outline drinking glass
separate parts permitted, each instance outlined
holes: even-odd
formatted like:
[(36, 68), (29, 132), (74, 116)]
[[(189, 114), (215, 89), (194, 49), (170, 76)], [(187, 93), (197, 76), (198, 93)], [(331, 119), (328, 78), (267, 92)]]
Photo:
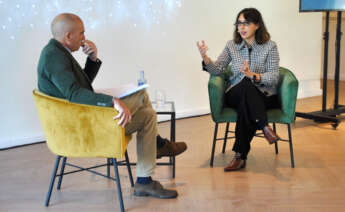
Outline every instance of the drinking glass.
[(155, 93), (155, 99), (157, 106), (157, 108), (160, 108), (164, 106), (165, 104), (165, 94), (163, 90), (156, 90)]

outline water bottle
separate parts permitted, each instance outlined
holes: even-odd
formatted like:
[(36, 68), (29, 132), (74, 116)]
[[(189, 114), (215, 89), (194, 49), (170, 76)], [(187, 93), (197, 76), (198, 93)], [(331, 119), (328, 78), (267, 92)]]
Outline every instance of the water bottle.
[(144, 70), (140, 71), (140, 78), (138, 80), (138, 86), (139, 86), (143, 85), (147, 83), (147, 81), (144, 77), (144, 71), (142, 71)]

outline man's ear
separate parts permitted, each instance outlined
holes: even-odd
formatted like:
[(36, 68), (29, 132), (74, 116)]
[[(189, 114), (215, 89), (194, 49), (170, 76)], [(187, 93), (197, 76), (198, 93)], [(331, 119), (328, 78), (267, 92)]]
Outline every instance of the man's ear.
[(71, 38), (71, 32), (66, 32), (64, 36), (65, 40), (65, 41), (69, 41)]

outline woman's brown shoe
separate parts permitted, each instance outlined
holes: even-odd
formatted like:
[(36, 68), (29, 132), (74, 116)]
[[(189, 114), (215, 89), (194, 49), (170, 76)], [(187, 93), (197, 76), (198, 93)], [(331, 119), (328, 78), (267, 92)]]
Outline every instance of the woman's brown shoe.
[(271, 127), (267, 125), (267, 127), (266, 125), (263, 129), (263, 133), (265, 137), (269, 144), (272, 144), (278, 141), (280, 138), (272, 129)]
[(245, 168), (246, 164), (246, 160), (244, 160), (240, 158), (234, 157), (233, 159), (228, 166), (224, 168), (225, 173), (226, 172), (233, 171), (241, 170), (239, 169)]

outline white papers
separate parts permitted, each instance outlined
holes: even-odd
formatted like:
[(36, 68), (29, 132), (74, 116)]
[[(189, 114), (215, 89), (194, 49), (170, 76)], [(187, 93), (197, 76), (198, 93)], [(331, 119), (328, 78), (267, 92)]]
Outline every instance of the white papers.
[(94, 92), (99, 93), (101, 93), (105, 94), (110, 95), (117, 98), (122, 98), (130, 95), (148, 87), (150, 86), (148, 84), (144, 84), (139, 86), (137, 84), (133, 83), (130, 84), (122, 85), (118, 87), (114, 88), (104, 89), (99, 89)]

